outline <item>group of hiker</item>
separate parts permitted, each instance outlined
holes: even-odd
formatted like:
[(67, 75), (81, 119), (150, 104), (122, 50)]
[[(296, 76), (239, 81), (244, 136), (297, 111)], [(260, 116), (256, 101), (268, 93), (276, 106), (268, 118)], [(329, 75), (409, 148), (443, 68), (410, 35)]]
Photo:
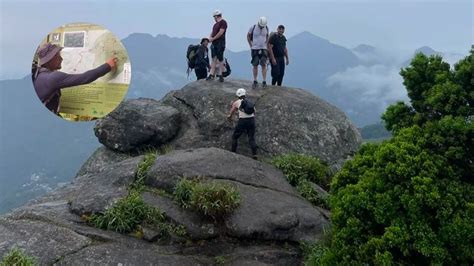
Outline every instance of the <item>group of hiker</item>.
[[(285, 66), (289, 64), (288, 50), (286, 46), (287, 39), (284, 35), (285, 27), (282, 25), (278, 25), (276, 33), (270, 33), (267, 24), (267, 17), (260, 17), (257, 23), (251, 26), (247, 34), (247, 39), (251, 52), (251, 61), (253, 76), (253, 81), (252, 88), (256, 88), (259, 86), (258, 79), (258, 66), (261, 67), (262, 82), (261, 84), (262, 88), (266, 88), (267, 65), (271, 64), (271, 73), (272, 79), (271, 84), (281, 86), (285, 70)], [(226, 34), (228, 26), (227, 21), (223, 19), (221, 10), (214, 10), (213, 15), (215, 21), (209, 38), (202, 38), (199, 46), (189, 46), (187, 54), (189, 67), (195, 70), (197, 80), (203, 79), (212, 80), (218, 79), (220, 82), (224, 82), (224, 78), (230, 71), (230, 67), (224, 56), (226, 44)], [(208, 48), (210, 42), (211, 62), (209, 64)]]
[[(284, 35), (285, 27), (282, 25), (278, 25), (276, 33), (270, 33), (267, 24), (267, 17), (260, 17), (257, 23), (249, 28), (247, 35), (247, 39), (251, 52), (251, 61), (253, 77), (252, 89), (256, 89), (259, 85), (258, 80), (258, 67), (261, 66), (262, 88), (266, 88), (267, 65), (271, 64), (272, 85), (276, 85), (281, 86), (285, 70), (285, 66), (289, 64), (288, 50), (286, 46), (287, 39)], [(216, 10), (213, 15), (215, 21), (209, 38), (202, 38), (199, 46), (189, 46), (187, 51), (188, 67), (194, 68), (197, 80), (203, 79), (210, 80), (218, 79), (222, 83), (224, 80), (225, 74), (230, 72), (229, 65), (224, 56), (226, 42), (225, 37), (228, 25), (226, 21), (222, 18), (222, 11)], [(236, 153), (238, 144), (238, 140), (242, 134), (246, 133), (247, 135), (253, 158), (257, 160), (257, 145), (255, 139), (256, 124), (255, 123), (255, 116), (256, 110), (254, 104), (250, 100), (246, 98), (247, 91), (243, 88), (239, 88), (236, 92), (237, 100), (233, 101), (227, 118), (230, 122), (236, 112), (238, 115), (238, 121), (233, 133), (231, 151)], [(209, 43), (211, 43), (211, 63), (209, 63), (208, 50)], [(209, 75), (206, 74), (209, 69)]]

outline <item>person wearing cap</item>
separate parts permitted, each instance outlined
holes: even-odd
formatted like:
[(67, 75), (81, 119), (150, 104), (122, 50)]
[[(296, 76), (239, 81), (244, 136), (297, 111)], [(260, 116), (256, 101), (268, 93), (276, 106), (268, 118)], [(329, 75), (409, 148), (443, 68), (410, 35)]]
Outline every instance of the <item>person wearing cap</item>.
[(208, 53), (208, 47), (209, 39), (207, 38), (202, 38), (196, 55), (195, 68), (194, 68), (197, 80), (204, 79), (207, 77), (208, 71), (210, 68)]
[(57, 45), (49, 43), (46, 43), (39, 48), (38, 53), (38, 67), (33, 76), (33, 85), (38, 96), (43, 103), (48, 109), (56, 114), (59, 113), (61, 90), (65, 88), (90, 83), (103, 76), (109, 72), (116, 69), (117, 59), (115, 55), (102, 65), (94, 69), (85, 72), (81, 74), (68, 74), (57, 70), (61, 69), (61, 65), (63, 60), (60, 53), (63, 48)]
[(254, 79), (253, 84), (253, 88), (258, 88), (258, 83), (257, 79), (258, 75), (258, 65), (260, 65), (262, 70), (262, 87), (265, 88), (267, 84), (266, 83), (267, 64), (268, 60), (268, 54), (267, 50), (269, 33), (267, 25), (267, 21), (266, 17), (260, 17), (257, 24), (251, 26), (247, 34), (247, 40), (251, 49), (251, 63), (253, 67), (253, 77)]
[(210, 72), (207, 80), (213, 80), (217, 76), (220, 82), (224, 81), (222, 74), (225, 68), (224, 63), (224, 52), (226, 44), (226, 39), (225, 39), (227, 27), (228, 27), (227, 23), (222, 17), (222, 12), (219, 10), (214, 10), (213, 15), (215, 22), (212, 29), (209, 39), (211, 43), (211, 54), (212, 60)]
[(285, 65), (289, 64), (288, 50), (286, 46), (287, 39), (284, 35), (285, 28), (282, 24), (277, 27), (277, 33), (270, 36), (268, 43), (268, 50), (270, 55), (271, 65), (272, 85), (276, 85), (281, 86), (283, 78), (285, 71)]
[(232, 136), (232, 145), (231, 152), (237, 152), (238, 140), (243, 133), (247, 133), (248, 137), (248, 141), (251, 149), (253, 158), (257, 160), (257, 146), (255, 140), (255, 132), (256, 128), (255, 121), (255, 108), (252, 114), (248, 114), (242, 110), (241, 105), (246, 97), (246, 91), (244, 88), (240, 88), (235, 92), (238, 99), (233, 102), (231, 106), (230, 112), (226, 119), (232, 122), (232, 118), (235, 112), (238, 112), (238, 122), (236, 127)]

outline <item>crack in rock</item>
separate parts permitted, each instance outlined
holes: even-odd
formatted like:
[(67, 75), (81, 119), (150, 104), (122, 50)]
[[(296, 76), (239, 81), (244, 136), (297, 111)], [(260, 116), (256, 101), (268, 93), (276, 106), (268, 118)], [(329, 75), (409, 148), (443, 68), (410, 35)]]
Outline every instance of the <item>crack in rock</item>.
[(184, 105), (190, 109), (191, 109), (193, 117), (197, 120), (199, 120), (199, 115), (197, 115), (195, 111), (195, 107), (185, 101), (185, 100), (178, 97), (177, 97), (174, 93), (172, 97), (184, 104)]

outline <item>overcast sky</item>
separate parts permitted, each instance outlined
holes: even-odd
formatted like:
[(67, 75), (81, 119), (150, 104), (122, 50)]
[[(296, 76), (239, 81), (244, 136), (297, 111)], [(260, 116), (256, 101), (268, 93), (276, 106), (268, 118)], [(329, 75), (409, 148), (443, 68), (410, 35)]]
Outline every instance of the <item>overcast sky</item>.
[(262, 1), (80, 1), (38, 1), (0, 0), (1, 20), (0, 43), (0, 79), (19, 78), (28, 73), (35, 48), (46, 34), (61, 25), (73, 22), (88, 22), (102, 25), (122, 39), (135, 32), (158, 34), (166, 34), (173, 37), (189, 37), (200, 38), (209, 34), (213, 23), (212, 14), (213, 10), (220, 9), (229, 24), (227, 45), (229, 49), (236, 51), (248, 49), (245, 35), (248, 28), (256, 22), (259, 16), (267, 16), (269, 23), (269, 27), (273, 29), (279, 24), (285, 24), (287, 38), (305, 30), (347, 48), (352, 48), (362, 43), (385, 49), (402, 50), (413, 50), (425, 45), (442, 52), (467, 53), (474, 39), (473, 27), (474, 23), (473, 17), (474, 9), (472, 0), (419, 1), (392, 1), (384, 0), (362, 1)]

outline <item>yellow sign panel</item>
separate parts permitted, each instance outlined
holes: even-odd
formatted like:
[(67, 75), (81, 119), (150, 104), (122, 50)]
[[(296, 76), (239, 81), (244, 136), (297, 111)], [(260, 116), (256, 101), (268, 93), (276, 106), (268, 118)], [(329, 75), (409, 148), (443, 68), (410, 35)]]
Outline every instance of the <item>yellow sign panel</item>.
[(77, 86), (62, 90), (62, 94), (60, 102), (60, 115), (69, 120), (91, 120), (95, 118), (100, 118), (106, 115), (115, 109), (120, 103), (127, 93), (128, 84), (107, 83), (101, 82), (94, 82), (89, 84)]

